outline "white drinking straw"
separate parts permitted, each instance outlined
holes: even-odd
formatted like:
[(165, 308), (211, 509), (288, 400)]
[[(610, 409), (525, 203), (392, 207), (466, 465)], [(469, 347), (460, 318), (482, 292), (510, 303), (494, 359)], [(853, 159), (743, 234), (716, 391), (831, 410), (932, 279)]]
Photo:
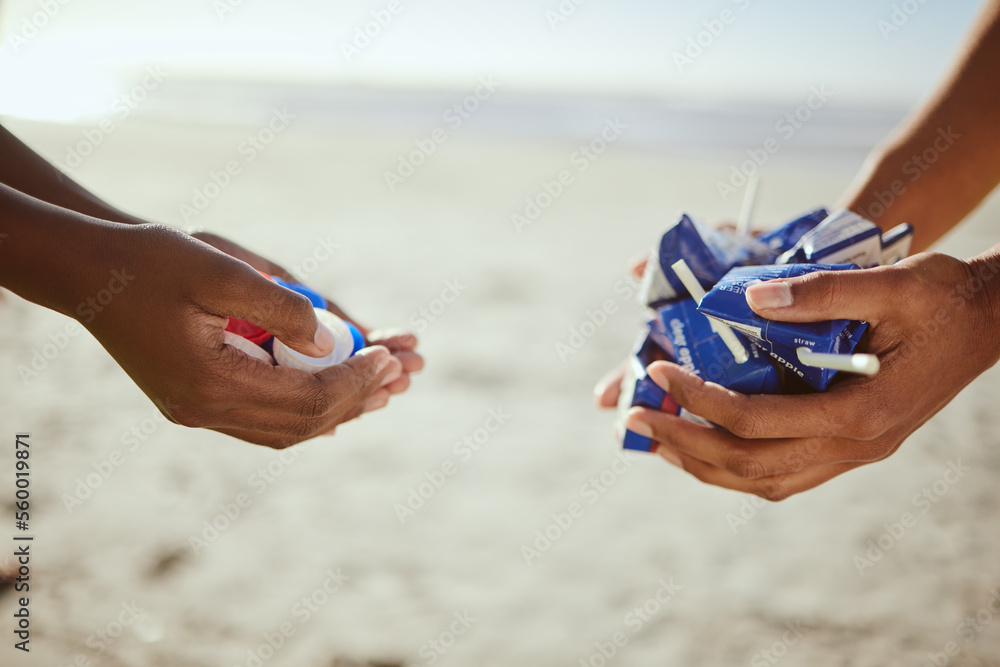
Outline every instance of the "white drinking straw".
[(737, 234), (745, 238), (751, 236), (751, 224), (755, 207), (759, 183), (759, 179), (756, 175), (749, 178), (743, 201), (741, 210), (737, 222)]
[[(723, 341), (732, 353), (737, 363), (742, 364), (749, 360), (749, 354), (730, 327), (709, 317), (709, 322), (713, 330), (717, 332)], [(694, 299), (699, 302), (705, 296), (705, 292), (700, 283), (685, 261), (681, 259), (674, 263), (671, 267), (677, 276)]]
[(871, 376), (877, 374), (880, 368), (880, 362), (877, 356), (870, 354), (834, 354), (816, 353), (806, 347), (799, 347), (797, 351), (799, 361), (806, 366), (841, 371)]

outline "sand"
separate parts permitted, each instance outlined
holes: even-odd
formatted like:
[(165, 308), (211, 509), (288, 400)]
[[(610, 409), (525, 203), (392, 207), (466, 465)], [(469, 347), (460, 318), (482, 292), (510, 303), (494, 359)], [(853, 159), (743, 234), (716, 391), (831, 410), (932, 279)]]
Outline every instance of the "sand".
[[(32, 431), (35, 481), (31, 658), (11, 649), (12, 591), (1, 596), (4, 665), (218, 666), (243, 665), (601, 665), (611, 665), (705, 664), (920, 665), (954, 641), (962, 653), (951, 664), (1000, 664), (1000, 615), (970, 633), (957, 626), (988, 604), (1000, 584), (998, 404), (1000, 371), (986, 373), (885, 462), (855, 471), (784, 503), (770, 504), (701, 483), (652, 457), (619, 458), (610, 414), (591, 408), (593, 382), (626, 354), (642, 317), (624, 281), (627, 261), (644, 251), (680, 205), (712, 220), (736, 215), (738, 201), (721, 202), (714, 185), (730, 164), (717, 156), (694, 159), (628, 145), (611, 146), (538, 220), (518, 233), (509, 217), (569, 162), (576, 142), (465, 134), (446, 145), (392, 194), (381, 176), (418, 134), (353, 127), (340, 132), (306, 120), (287, 129), (194, 221), (309, 274), (307, 278), (369, 324), (415, 326), (428, 368), (390, 407), (281, 456), (216, 434), (158, 422), (153, 407), (88, 333), (73, 336), (39, 376), (25, 385), (17, 372), (68, 320), (10, 296), (0, 307), (0, 418), (8, 444), (18, 429)], [(155, 220), (184, 227), (179, 209), (236, 150), (252, 126), (185, 125), (130, 118), (74, 174), (120, 206)], [(836, 197), (850, 179), (851, 168), (775, 164), (768, 172), (757, 219), (767, 224)], [(966, 256), (997, 241), (994, 201), (941, 247)], [(81, 129), (13, 121), (9, 126), (46, 154), (60, 160)], [(615, 310), (577, 352), (561, 360), (556, 348), (609, 299)], [(63, 500), (118, 450), (121, 464), (70, 512)], [(959, 462), (968, 469), (923, 514), (912, 499)], [(397, 510), (422, 483), (429, 499), (402, 523)], [(888, 550), (860, 573), (857, 562), (881, 536)], [(917, 519), (899, 538), (882, 535), (908, 511)], [(2, 479), (7, 503), (12, 456), (4, 453)], [(339, 246), (327, 262), (310, 261), (331, 242)], [(582, 509), (570, 526), (562, 516), (575, 501)], [(213, 537), (204, 522), (230, 525)], [(536, 530), (559, 536), (547, 546)], [(142, 608), (135, 622), (122, 605)], [(527, 563), (525, 545), (539, 552)], [(257, 471), (271, 466), (270, 483)]]

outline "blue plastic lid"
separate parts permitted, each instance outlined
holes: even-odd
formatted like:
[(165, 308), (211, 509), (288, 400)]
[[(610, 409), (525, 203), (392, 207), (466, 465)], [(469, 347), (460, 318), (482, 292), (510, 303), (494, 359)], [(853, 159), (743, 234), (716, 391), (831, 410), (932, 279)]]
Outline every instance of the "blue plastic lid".
[(365, 345), (364, 337), (360, 331), (352, 323), (344, 321), (351, 332), (353, 339), (354, 349), (351, 355), (352, 356), (362, 349)]
[(280, 285), (307, 297), (315, 308), (326, 309), (327, 305), (326, 299), (316, 291), (309, 287), (296, 282), (285, 281), (277, 277), (271, 276), (273, 281)]

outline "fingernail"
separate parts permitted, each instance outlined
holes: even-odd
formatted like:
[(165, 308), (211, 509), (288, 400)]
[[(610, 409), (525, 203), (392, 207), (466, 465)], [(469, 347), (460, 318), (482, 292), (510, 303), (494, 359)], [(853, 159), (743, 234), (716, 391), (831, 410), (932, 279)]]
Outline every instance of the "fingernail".
[(641, 419), (638, 413), (633, 413), (628, 416), (625, 424), (627, 429), (640, 436), (648, 438), (653, 438), (653, 432), (651, 426)]
[(318, 322), (314, 338), (315, 345), (325, 354), (329, 354), (335, 347), (335, 339), (333, 334), (322, 322)]
[(604, 394), (608, 387), (610, 383), (606, 380), (603, 379), (594, 386), (593, 393), (595, 397), (600, 397)]
[(366, 413), (376, 411), (385, 407), (386, 407), (389, 401), (389, 397), (387, 392), (380, 392), (370, 397), (366, 401), (363, 407), (363, 411)]
[(371, 346), (362, 349), (355, 354), (355, 356), (364, 357), (375, 355), (383, 355), (383, 357), (377, 364), (375, 372), (376, 375), (380, 373), (392, 362), (393, 358), (387, 349), (381, 346)]
[(669, 380), (665, 371), (665, 365), (655, 362), (657, 363), (652, 364), (646, 369), (649, 376), (658, 386), (666, 392), (669, 393)]
[[(383, 387), (399, 379), (402, 375), (402, 364), (397, 363), (393, 369), (389, 371), (383, 379), (381, 385)], [(390, 357), (387, 363), (391, 363), (393, 358), (394, 357)], [(379, 368), (380, 373), (385, 366), (384, 365)]]
[(769, 309), (789, 307), (792, 303), (792, 295), (789, 285), (785, 282), (765, 282), (750, 286), (746, 292), (746, 298), (749, 305), (757, 309)]
[(657, 454), (673, 465), (683, 470), (684, 468), (681, 458), (666, 445), (660, 445), (656, 451)]

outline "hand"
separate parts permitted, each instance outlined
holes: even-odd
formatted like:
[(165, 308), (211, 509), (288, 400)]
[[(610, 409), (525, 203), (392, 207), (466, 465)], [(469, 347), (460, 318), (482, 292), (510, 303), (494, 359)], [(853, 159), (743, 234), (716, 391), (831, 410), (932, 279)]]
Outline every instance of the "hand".
[[(303, 371), (272, 366), (251, 358), (223, 343), (223, 332), (229, 317), (253, 321), (299, 352), (322, 357), (334, 346), (326, 329), (319, 327), (309, 300), (268, 280), (245, 263), (175, 230), (154, 225), (108, 226), (89, 261), (123, 274), (117, 293), (97, 310), (82, 303), (75, 314), (170, 420), (186, 426), (209, 428), (258, 444), (281, 448), (333, 431), (336, 426), (386, 403), (391, 386), (402, 378), (402, 363), (384, 346), (368, 347), (342, 364), (313, 375)], [(95, 284), (83, 287), (93, 295)], [(406, 349), (406, 341), (398, 342), (398, 349)], [(91, 269), (87, 275), (106, 275)]]
[[(410, 386), (410, 374), (421, 371), (424, 365), (424, 359), (415, 351), (418, 343), (416, 336), (411, 333), (396, 329), (372, 330), (364, 326), (348, 315), (331, 300), (327, 298), (327, 309), (339, 317), (352, 323), (362, 332), (368, 344), (385, 346), (401, 362), (402, 370), (400, 377), (386, 386), (387, 393), (372, 401), (368, 411), (380, 408), (387, 404), (388, 395), (403, 393)], [(194, 232), (191, 236), (208, 244), (235, 258), (242, 260), (257, 270), (290, 282), (300, 281), (281, 266), (223, 237), (207, 232)]]
[(789, 396), (742, 395), (704, 381), (674, 364), (659, 361), (649, 367), (649, 376), (688, 410), (724, 428), (714, 430), (665, 413), (637, 408), (630, 411), (627, 427), (658, 442), (657, 453), (702, 481), (777, 501), (817, 486), (844, 472), (891, 456), (904, 440), (1000, 358), (997, 334), (1000, 279), (1000, 252), (967, 262), (936, 254), (920, 254), (891, 267), (845, 272), (820, 272), (794, 279), (770, 281), (750, 287), (746, 300), (760, 316), (780, 321), (805, 322), (844, 318), (869, 321), (871, 333), (867, 351), (881, 357), (881, 372), (873, 377), (848, 376), (824, 393)]

